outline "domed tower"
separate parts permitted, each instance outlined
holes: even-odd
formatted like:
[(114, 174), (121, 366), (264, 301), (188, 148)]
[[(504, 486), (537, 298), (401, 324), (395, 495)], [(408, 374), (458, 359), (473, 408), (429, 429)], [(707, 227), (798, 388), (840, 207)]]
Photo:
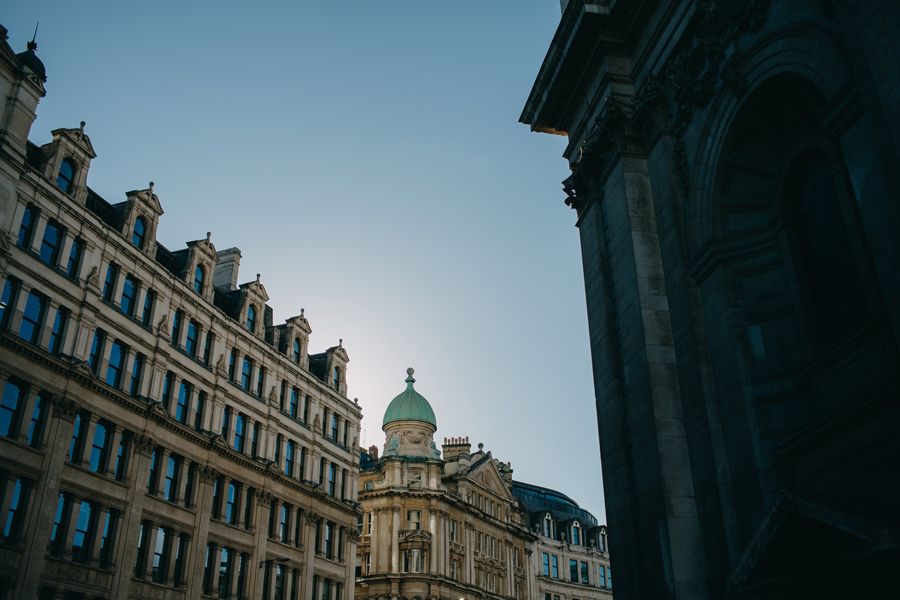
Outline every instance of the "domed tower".
[(407, 369), (406, 390), (394, 398), (385, 412), (382, 428), (386, 435), (384, 454), (385, 459), (392, 456), (417, 457), (428, 459), (439, 459), (440, 455), (433, 441), (433, 435), (436, 430), (436, 419), (433, 410), (426, 398), (414, 390), (414, 368)]

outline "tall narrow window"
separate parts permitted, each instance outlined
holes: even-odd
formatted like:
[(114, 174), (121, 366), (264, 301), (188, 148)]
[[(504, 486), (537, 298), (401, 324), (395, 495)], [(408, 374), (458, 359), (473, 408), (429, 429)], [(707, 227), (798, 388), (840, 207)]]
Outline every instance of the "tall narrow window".
[(581, 569), (581, 584), (589, 584), (589, 578), (588, 563), (583, 561), (580, 563)]
[(117, 266), (111, 263), (108, 266), (104, 282), (103, 295), (103, 299), (108, 302), (112, 302), (114, 300), (115, 286), (115, 281), (117, 273)]
[(572, 530), (572, 543), (575, 545), (581, 545), (581, 535), (580, 526), (577, 521), (573, 523)]
[(300, 363), (301, 353), (301, 345), (299, 339), (295, 338), (293, 344), (293, 361), (298, 364)]
[(244, 452), (245, 429), (246, 425), (246, 416), (242, 414), (238, 414), (235, 422), (234, 443), (234, 450), (240, 453)]
[(547, 553), (543, 553), (543, 571), (542, 571), (544, 576), (549, 577), (550, 573), (549, 554)]
[(71, 247), (67, 265), (67, 276), (73, 280), (77, 279), (79, 264), (80, 266), (83, 244), (82, 240), (74, 240)]
[(66, 517), (66, 505), (68, 501), (64, 494), (60, 493), (58, 497), (58, 501), (56, 513), (53, 525), (51, 531), (51, 554), (57, 556), (61, 553), (65, 536), (65, 531), (67, 528)]
[(289, 477), (293, 477), (294, 462), (295, 452), (295, 443), (292, 441), (288, 441), (285, 452), (284, 473)]
[(184, 490), (184, 495), (183, 497), (184, 505), (189, 508), (193, 506), (193, 493), (195, 486), (195, 482), (197, 475), (197, 467), (196, 463), (191, 463), (189, 466), (185, 467)]
[(19, 287), (19, 283), (12, 278), (8, 278), (5, 283), (2, 294), (0, 297), (0, 326), (6, 328), (8, 324), (8, 317), (12, 314), (12, 310), (7, 311), (6, 308), (15, 305)]
[(282, 448), (284, 443), (283, 441), (283, 437), (280, 433), (276, 437), (275, 449), (274, 450), (274, 462), (280, 469), (281, 465)]
[(57, 187), (67, 193), (71, 193), (74, 186), (75, 164), (73, 160), (69, 158), (65, 158), (62, 162), (59, 169), (57, 181)]
[(337, 414), (333, 413), (332, 412), (331, 429), (331, 439), (336, 442), (338, 441), (339, 422), (339, 418)]
[(85, 420), (80, 412), (76, 415), (73, 428), (73, 433), (70, 445), (69, 453), (68, 457), (70, 461), (76, 464), (80, 464), (82, 457), (82, 451), (84, 443), (85, 431), (86, 427), (84, 422)]
[(132, 239), (133, 245), (139, 249), (143, 249), (146, 230), (146, 225), (143, 217), (137, 217), (134, 225)]
[(28, 296), (26, 303), (25, 309), (23, 313), (19, 330), (19, 337), (24, 340), (31, 343), (36, 343), (40, 332), (40, 324), (44, 311), (45, 302), (43, 298), (32, 291)]
[(193, 428), (199, 431), (203, 426), (203, 417), (206, 404), (206, 392), (199, 392), (195, 409)]
[(203, 293), (203, 288), (205, 277), (205, 272), (202, 266), (198, 265), (195, 270), (194, 285), (194, 289), (196, 293), (201, 294)]
[(116, 339), (111, 346), (109, 362), (106, 377), (106, 383), (118, 389), (120, 386), (126, 358), (127, 354), (127, 349), (123, 343)]
[(36, 214), (35, 210), (30, 204), (25, 210), (19, 229), (17, 245), (21, 247), (26, 248), (30, 245), (33, 233)]
[(555, 579), (559, 579), (558, 558), (556, 555), (551, 555), (552, 577)]
[(232, 348), (230, 352), (229, 358), (228, 375), (228, 379), (233, 382), (235, 379), (235, 373), (237, 358), (237, 349)]
[(180, 336), (181, 324), (183, 316), (183, 311), (177, 310), (174, 314), (172, 326), (171, 336), (171, 340), (173, 345), (178, 345)]
[(66, 308), (59, 307), (56, 312), (50, 338), (49, 349), (50, 353), (55, 355), (60, 354), (63, 331), (68, 321), (69, 312)]
[(336, 367), (335, 366), (333, 377), (334, 375), (333, 381), (334, 389), (337, 391), (341, 390), (340, 389), (340, 369)]
[(329, 464), (328, 495), (334, 498), (335, 494), (336, 472), (336, 467), (334, 463)]
[(177, 483), (180, 459), (174, 455), (170, 455), (167, 463), (166, 470), (163, 493), (163, 497), (168, 501), (175, 501), (178, 487)]
[(47, 408), (49, 405), (49, 398), (44, 391), (37, 397), (29, 426), (27, 437), (27, 442), (28, 446), (37, 448), (41, 446), (43, 435), (43, 430), (46, 419)]
[(152, 323), (152, 315), (156, 294), (153, 290), (148, 290), (145, 295), (145, 298), (142, 315), (142, 324), (146, 327), (151, 327)]
[(181, 534), (178, 539), (176, 552), (175, 555), (173, 579), (176, 586), (182, 586), (186, 582), (185, 573), (185, 566), (187, 558), (186, 554), (189, 540), (189, 536), (186, 534)]
[(140, 394), (141, 379), (146, 358), (143, 354), (137, 353), (134, 358), (131, 377), (131, 380), (129, 388), (129, 392), (132, 397), (138, 397)]
[(251, 457), (255, 458), (259, 456), (258, 450), (261, 433), (261, 426), (259, 421), (256, 421), (253, 426), (251, 442)]
[(103, 522), (100, 545), (99, 564), (100, 568), (109, 568), (111, 561), (112, 549), (115, 536), (116, 523), (119, 515), (115, 509), (110, 509), (106, 511), (106, 517)]
[(230, 407), (226, 407), (223, 413), (223, 418), (221, 431), (221, 435), (227, 440), (229, 436), (230, 431), (232, 410)]
[(118, 446), (114, 470), (114, 474), (117, 481), (124, 481), (126, 477), (128, 465), (128, 452), (132, 437), (131, 432), (123, 431), (120, 437), (120, 441)]
[(9, 509), (6, 519), (3, 531), (3, 536), (7, 542), (15, 541), (21, 528), (21, 524), (22, 518), (26, 504), (24, 497), (25, 493), (22, 478), (17, 478), (15, 482)]
[(251, 383), (251, 376), (253, 363), (249, 358), (245, 357), (243, 361), (241, 377), (242, 388), (247, 391), (251, 390), (250, 389)]
[(570, 581), (578, 583), (578, 561), (570, 559)]
[(600, 564), (599, 569), (600, 587), (606, 588), (607, 586), (606, 579), (605, 566)]
[(89, 359), (89, 368), (95, 376), (100, 374), (99, 373), (100, 362), (102, 357), (102, 348), (105, 335), (102, 331), (98, 329), (93, 338)]
[(265, 375), (266, 371), (265, 367), (260, 366), (258, 370), (256, 393), (257, 397), (263, 398), (264, 390)]
[(292, 418), (297, 418), (298, 403), (299, 391), (297, 388), (292, 388), (290, 398), (289, 413)]
[(102, 420), (96, 424), (91, 449), (89, 466), (90, 470), (99, 473), (105, 472), (106, 468), (110, 435), (108, 427)]
[(256, 312), (256, 308), (252, 305), (248, 305), (247, 318), (246, 324), (249, 332), (253, 333), (255, 332)]
[(176, 413), (175, 417), (177, 421), (183, 424), (188, 424), (188, 418), (193, 389), (191, 384), (182, 380), (179, 387), (178, 397), (176, 407)]
[(305, 395), (303, 402), (302, 419), (303, 423), (308, 423), (309, 405), (309, 395)]
[(155, 583), (165, 583), (167, 576), (168, 555), (171, 542), (170, 530), (163, 527), (158, 527), (157, 535), (152, 564), (152, 578)]
[(90, 550), (89, 546), (90, 540), (89, 534), (93, 509), (92, 504), (86, 501), (81, 502), (76, 522), (72, 550), (72, 560), (75, 562), (86, 562), (90, 556)]
[(223, 599), (229, 597), (230, 589), (230, 582), (232, 558), (230, 549), (226, 548), (222, 548), (219, 568), (220, 570), (219, 574), (218, 597)]
[(226, 498), (225, 517), (226, 522), (230, 524), (236, 524), (238, 512), (236, 509), (237, 493), (237, 484), (232, 480), (229, 484)]
[(203, 356), (203, 363), (208, 366), (210, 365), (210, 361), (213, 343), (215, 338), (214, 334), (210, 331), (208, 331), (205, 337), (205, 342)]
[(305, 447), (301, 447), (299, 453), (300, 453), (299, 460), (299, 466), (298, 479), (305, 480), (305, 467), (307, 452)]
[(185, 350), (189, 356), (196, 357), (197, 345), (199, 334), (199, 325), (195, 320), (191, 320), (188, 325), (185, 343)]
[(120, 305), (122, 312), (129, 316), (133, 316), (135, 307), (135, 302), (138, 286), (136, 279), (132, 275), (127, 275), (124, 281)]
[(40, 248), (40, 259), (49, 265), (56, 266), (59, 256), (59, 251), (61, 243), (61, 231), (59, 225), (55, 221), (51, 220), (46, 224)]
[(167, 372), (163, 382), (162, 399), (162, 404), (167, 413), (170, 411), (171, 401), (173, 390), (175, 375), (172, 371)]

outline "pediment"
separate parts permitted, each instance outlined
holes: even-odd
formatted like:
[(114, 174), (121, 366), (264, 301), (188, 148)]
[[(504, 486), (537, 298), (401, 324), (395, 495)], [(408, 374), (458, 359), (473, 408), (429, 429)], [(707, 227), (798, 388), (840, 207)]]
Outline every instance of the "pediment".
[(264, 286), (260, 281), (260, 274), (257, 274), (257, 279), (254, 281), (239, 285), (240, 289), (253, 294), (263, 299), (263, 301), (268, 301), (269, 297)]
[(483, 489), (509, 501), (513, 501), (513, 498), (508, 487), (504, 483), (503, 477), (489, 453), (488, 452), (487, 458), (480, 463), (476, 464), (467, 474), (467, 478)]
[(80, 128), (62, 128), (54, 130), (51, 132), (54, 137), (62, 135), (71, 140), (74, 144), (88, 155), (92, 159), (97, 157), (96, 153), (88, 136), (84, 132), (85, 123), (82, 120)]
[(152, 211), (161, 216), (164, 212), (158, 197), (153, 191), (154, 183), (150, 182), (149, 187), (144, 190), (133, 190), (126, 193), (126, 197), (129, 199), (137, 199)]

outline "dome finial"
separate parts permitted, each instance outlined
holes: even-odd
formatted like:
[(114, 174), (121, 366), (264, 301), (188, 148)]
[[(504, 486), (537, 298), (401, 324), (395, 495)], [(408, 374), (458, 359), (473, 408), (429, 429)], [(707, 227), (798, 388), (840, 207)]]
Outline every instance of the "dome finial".
[(407, 369), (407, 374), (408, 376), (405, 381), (408, 383), (414, 383), (415, 381), (414, 376), (413, 378), (414, 369), (411, 367)]
[(33, 52), (37, 49), (36, 38), (37, 31), (39, 26), (39, 22), (37, 22), (36, 25), (32, 41), (28, 42), (27, 44), (27, 48), (28, 50)]

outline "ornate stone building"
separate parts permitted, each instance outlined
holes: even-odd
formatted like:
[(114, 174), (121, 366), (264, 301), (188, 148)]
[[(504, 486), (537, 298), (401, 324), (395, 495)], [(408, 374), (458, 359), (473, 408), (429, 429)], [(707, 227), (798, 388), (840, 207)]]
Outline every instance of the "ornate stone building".
[(128, 192), (123, 202), (109, 203), (88, 187), (88, 171), (96, 153), (83, 127), (54, 130), (52, 142), (40, 147), (27, 141), (46, 77), (32, 45), (17, 56), (6, 43), (6, 30), (0, 27), (0, 91), (6, 100), (0, 122), (0, 427), (0, 599), (166, 598), (346, 599), (351, 595), (356, 540), (359, 406), (346, 398), (347, 353), (340, 343), (319, 354), (308, 354), (310, 326), (303, 313), (276, 326), (260, 276), (239, 285), (239, 249), (217, 250), (208, 235), (172, 252), (156, 240), (163, 208), (152, 188)]
[(520, 119), (535, 131), (569, 136), (565, 155), (572, 173), (563, 184), (580, 233), (607, 511), (617, 595), (627, 598), (897, 597), (900, 549), (895, 497), (900, 493), (900, 347), (900, 80), (900, 2), (834, 0), (562, 0), (562, 18)]
[[(387, 440), (380, 458), (376, 446), (363, 453), (359, 499), (365, 513), (359, 524), (360, 538), (357, 547), (356, 600), (419, 600), (498, 599), (592, 600), (612, 597), (606, 585), (608, 558), (595, 518), (559, 492), (512, 481), (512, 467), (497, 460), (480, 445), (473, 454), (467, 438), (445, 438), (442, 457), (432, 438), (437, 426), (432, 406), (414, 388), (413, 370), (408, 369), (407, 389), (391, 402), (382, 421)], [(552, 555), (553, 570), (542, 571), (541, 559)], [(570, 561), (576, 561), (575, 578), (571, 579)], [(544, 535), (542, 523), (549, 523)]]

